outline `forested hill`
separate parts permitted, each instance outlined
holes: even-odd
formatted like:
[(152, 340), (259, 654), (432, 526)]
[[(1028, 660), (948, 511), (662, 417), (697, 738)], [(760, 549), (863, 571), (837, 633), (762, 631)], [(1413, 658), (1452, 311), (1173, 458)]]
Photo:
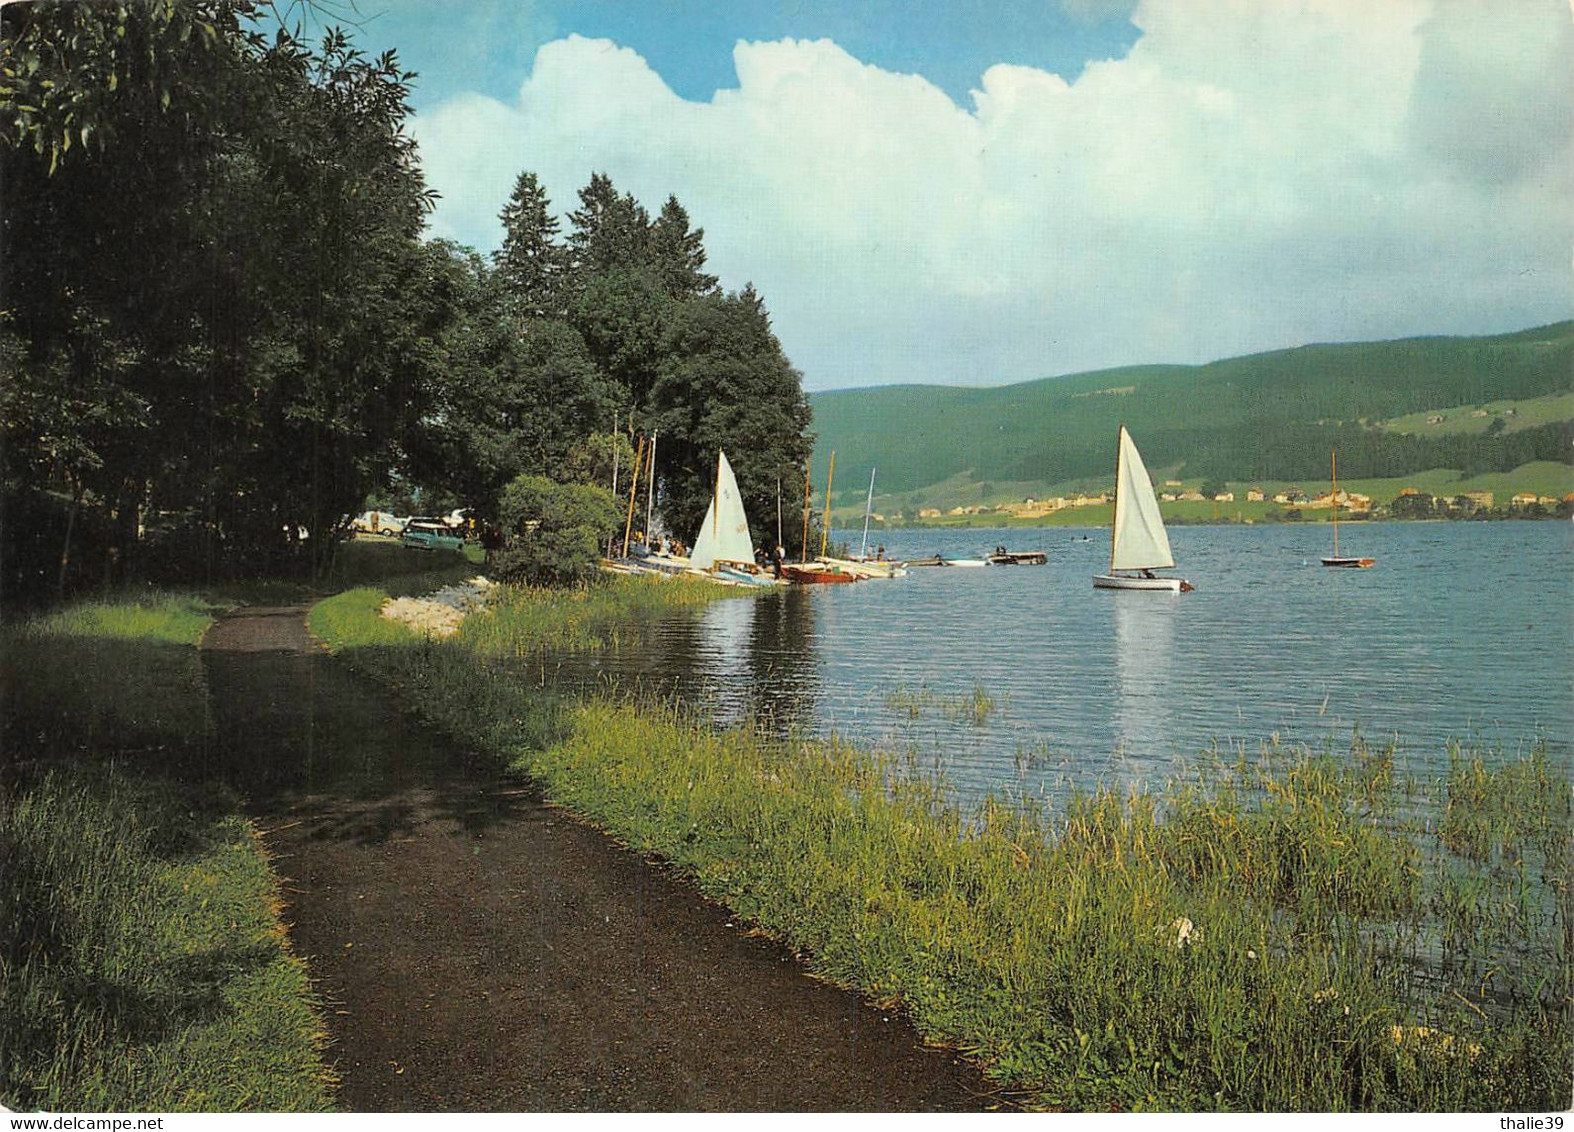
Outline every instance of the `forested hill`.
[[(818, 468), (836, 451), (840, 484), (878, 467), (881, 492), (909, 492), (959, 476), (1000, 483), (1062, 483), (1085, 477), (1111, 478), (1115, 431), (1122, 422), (1132, 431), (1151, 470), (1231, 481), (1315, 479), (1326, 475), (1331, 445), (1338, 445), (1341, 476), (1398, 477), (1431, 468), (1454, 468), (1465, 472), (1504, 471), (1535, 460), (1574, 462), (1569, 395), (1574, 389), (1574, 325), (1573, 321), (1490, 337), (1435, 337), (1379, 342), (1308, 346), (1190, 366), (1156, 365), (1113, 369), (990, 388), (895, 386), (811, 394)], [(1457, 410), (1473, 427), (1450, 425), (1449, 410)], [(1526, 411), (1503, 403), (1529, 401)]]

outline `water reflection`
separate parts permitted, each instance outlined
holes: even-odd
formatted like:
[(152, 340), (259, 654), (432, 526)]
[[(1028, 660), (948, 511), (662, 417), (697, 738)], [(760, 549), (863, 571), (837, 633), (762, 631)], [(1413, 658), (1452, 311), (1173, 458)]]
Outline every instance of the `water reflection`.
[(758, 717), (760, 725), (780, 735), (813, 726), (823, 681), (815, 651), (817, 610), (813, 595), (800, 587), (796, 587), (753, 601), (723, 602), (718, 605), (748, 605), (754, 608), (749, 645), (753, 678), (747, 683), (745, 712)]
[(1133, 771), (1168, 761), (1173, 740), (1172, 677), (1174, 630), (1178, 601), (1169, 594), (1115, 593), (1106, 595), (1113, 602), (1115, 678), (1114, 743), (1118, 763), (1113, 769), (1127, 784)]
[(811, 730), (816, 722), (823, 679), (816, 651), (818, 610), (811, 594), (796, 588), (764, 596), (717, 601), (697, 611), (674, 614), (646, 625), (635, 642), (626, 641), (600, 652), (562, 652), (531, 662), (531, 669), (550, 674), (553, 686), (569, 692), (598, 691), (676, 701), (724, 726), (746, 725), (784, 736), (795, 730)]
[(815, 608), (811, 597), (800, 589), (794, 589), (757, 598), (719, 601), (708, 606), (694, 624), (691, 674), (700, 704), (721, 725), (749, 724), (779, 735), (812, 724), (821, 679), (814, 656)]

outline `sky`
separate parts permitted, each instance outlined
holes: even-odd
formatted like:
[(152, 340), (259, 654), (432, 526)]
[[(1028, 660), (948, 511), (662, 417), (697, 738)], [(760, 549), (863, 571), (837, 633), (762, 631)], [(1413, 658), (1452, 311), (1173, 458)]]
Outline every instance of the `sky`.
[(1125, 364), (1190, 363), (1317, 342), (1509, 331), (1574, 317), (1574, 25), (1568, 0), (779, 0), (358, 0), (340, 10), (369, 51), (394, 47), (417, 79), (412, 124), (428, 182), (441, 195), (429, 232), (489, 252), (500, 242), (500, 212), (519, 172), (535, 172), (562, 216), (595, 171), (655, 211), (674, 194), (704, 233), (710, 269), (728, 290), (754, 283), (807, 390), (906, 382), (989, 386)]

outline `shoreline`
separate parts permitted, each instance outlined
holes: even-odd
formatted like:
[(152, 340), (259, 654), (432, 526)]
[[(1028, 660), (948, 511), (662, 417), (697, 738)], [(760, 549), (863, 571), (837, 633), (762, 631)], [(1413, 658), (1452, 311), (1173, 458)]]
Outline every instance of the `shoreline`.
[[(1410, 960), (1374, 949), (1373, 920), (1419, 918), (1458, 883), (1437, 867), (1498, 870), (1496, 849), (1474, 866), (1420, 827), (1369, 823), (1362, 812), (1407, 813), (1391, 751), (1362, 745), (1344, 760), (1303, 751), (1275, 766), (1219, 765), (1223, 793), (1120, 797), (1101, 795), (1038, 814), (987, 804), (973, 817), (884, 759), (835, 740), (779, 742), (742, 730), (718, 732), (672, 708), (600, 697), (548, 704), (490, 671), (465, 632), (420, 654), (394, 648), (358, 655), (352, 625), (341, 621), (338, 654), (394, 688), (421, 687), (414, 704), (424, 717), (467, 743), (485, 744), (555, 800), (628, 845), (691, 877), (702, 891), (804, 956), (817, 975), (905, 1009), (928, 1038), (970, 1050), (994, 1080), (1038, 1106), (1080, 1109), (1166, 1107), (1397, 1109), (1536, 1107), (1541, 1101), (1475, 1092), (1487, 1082), (1435, 1047), (1488, 1049), (1480, 1057), (1561, 1065), (1570, 1047), (1567, 1012), (1486, 1025), (1477, 1005), (1445, 996), (1422, 1009), (1391, 997)], [(1500, 792), (1516, 793), (1515, 812), (1545, 814), (1550, 862), (1569, 838), (1567, 785), (1550, 776), (1541, 762), (1461, 763), (1449, 772), (1450, 805), (1495, 808)], [(1261, 1032), (1262, 1051), (1221, 1079), (1216, 1033), (1244, 1026)], [(1091, 1077), (1066, 1070), (1067, 1051), (1099, 1031), (1116, 1044), (1087, 1046), (1070, 1063), (1103, 1067)], [(484, 640), (511, 639), (495, 613), (487, 614)], [(1455, 938), (1461, 957), (1479, 953), (1468, 932)], [(1471, 802), (1454, 795), (1472, 781), (1487, 783)], [(1447, 837), (1493, 839), (1488, 825)], [(1123, 1042), (1139, 1032), (1142, 1045), (1128, 1062)], [(1043, 1019), (1070, 1016), (1074, 1024), (1041, 1028)], [(1320, 1066), (1359, 1067), (1322, 1078)], [(513, 637), (516, 656), (529, 652), (528, 640)], [(1334, 1000), (1355, 1013), (1322, 1012)], [(999, 1000), (989, 987), (1018, 988)], [(1271, 953), (1273, 970), (1252, 966)]]
[[(1538, 994), (1502, 999), (1513, 971), (1490, 973), (1503, 939), (1532, 956), (1558, 955), (1558, 904), (1543, 904), (1537, 874), (1568, 880), (1570, 789), (1541, 752), (1526, 758), (1462, 754), (1417, 796), (1386, 747), (1220, 763), (1168, 794), (1096, 794), (1038, 812), (990, 803), (964, 814), (933, 780), (902, 774), (899, 764), (836, 740), (768, 740), (748, 729), (719, 731), (672, 708), (603, 696), (571, 701), (506, 679), (488, 658), (525, 655), (544, 641), (575, 648), (608, 648), (672, 606), (748, 595), (626, 579), (573, 592), (512, 590), (450, 638), (431, 639), (379, 616), (389, 590), (370, 585), (315, 602), (310, 624), (335, 653), (258, 661), (313, 669), (312, 687), (339, 686), (354, 668), (393, 693), (389, 723), (412, 711), (439, 732), (434, 768), (462, 757), (513, 786), (413, 812), (398, 791), (355, 802), (323, 795), (315, 818), (376, 849), (383, 820), (415, 820), (434, 851), (454, 843), (451, 823), (481, 804), (478, 848), (513, 835), (511, 817), (529, 793), (589, 824), (729, 910), (727, 928), (774, 939), (814, 975), (910, 1018), (925, 1041), (963, 1049), (999, 1090), (1034, 1107), (1069, 1109), (1467, 1111), (1566, 1108), (1571, 1037), (1567, 963)], [(246, 708), (223, 725), (242, 751), (302, 728), (268, 696), (239, 694), (248, 679), (216, 655), (205, 660), (217, 696)], [(1442, 931), (1455, 969), (1438, 995), (1421, 986), (1396, 997), (1414, 960), (1401, 943)], [(316, 855), (307, 825), (284, 829), (307, 813), (269, 824), (291, 849), (273, 867), (293, 879)], [(381, 961), (365, 940), (320, 937), (310, 951), (340, 971)], [(309, 748), (324, 775), (335, 761), (360, 759), (344, 736), (382, 733), (368, 722)], [(568, 1093), (534, 1103), (615, 1105), (610, 1093)], [(626, 916), (644, 899), (626, 885), (608, 898)], [(407, 1028), (414, 999), (385, 1019), (393, 1034)], [(387, 921), (383, 946), (398, 953), (406, 929)], [(236, 766), (267, 775), (272, 760), (242, 756)], [(387, 1057), (365, 1055), (357, 1072), (386, 1071)], [(438, 885), (465, 905), (465, 878)]]

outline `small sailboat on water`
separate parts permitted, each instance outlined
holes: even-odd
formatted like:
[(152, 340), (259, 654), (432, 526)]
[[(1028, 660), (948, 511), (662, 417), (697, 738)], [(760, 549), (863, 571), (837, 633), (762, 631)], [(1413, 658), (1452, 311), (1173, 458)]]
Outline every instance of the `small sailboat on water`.
[(1375, 558), (1360, 558), (1340, 555), (1338, 541), (1338, 524), (1339, 504), (1338, 497), (1336, 448), (1331, 453), (1333, 544), (1333, 555), (1321, 558), (1322, 565), (1329, 567), (1358, 568), (1369, 568), (1375, 564)]
[(1121, 426), (1118, 439), (1116, 496), (1113, 522), (1110, 573), (1094, 576), (1093, 583), (1096, 588), (1186, 592), (1195, 588), (1185, 579), (1155, 576), (1152, 570), (1173, 567), (1174, 561), (1152, 484), (1139, 453), (1127, 430)]

